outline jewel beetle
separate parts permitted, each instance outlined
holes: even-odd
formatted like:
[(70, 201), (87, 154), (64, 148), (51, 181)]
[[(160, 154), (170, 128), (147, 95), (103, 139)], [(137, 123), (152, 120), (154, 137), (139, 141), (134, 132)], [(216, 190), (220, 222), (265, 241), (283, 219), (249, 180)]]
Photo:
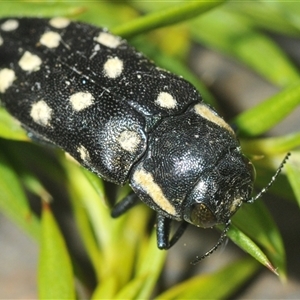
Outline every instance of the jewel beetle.
[[(157, 241), (159, 249), (168, 249), (178, 240), (188, 223), (205, 228), (225, 223), (225, 228), (217, 244), (203, 256), (196, 259), (195, 263), (215, 250), (225, 238), (232, 216), (243, 203), (252, 202), (268, 189), (282, 168), (281, 164), (272, 180), (255, 198), (251, 198), (254, 179), (254, 169), (249, 159), (244, 156), (234, 131), (216, 112), (213, 108), (203, 102), (200, 95), (194, 87), (182, 78), (159, 68), (122, 39), (101, 28), (63, 18), (0, 18), (0, 99), (5, 108), (19, 121), (32, 138), (55, 145), (65, 150), (83, 166), (105, 180), (121, 185), (129, 182), (133, 192), (113, 208), (112, 216), (117, 217), (136, 204), (139, 199), (157, 212)], [(182, 221), (173, 237), (169, 240), (170, 220)]]

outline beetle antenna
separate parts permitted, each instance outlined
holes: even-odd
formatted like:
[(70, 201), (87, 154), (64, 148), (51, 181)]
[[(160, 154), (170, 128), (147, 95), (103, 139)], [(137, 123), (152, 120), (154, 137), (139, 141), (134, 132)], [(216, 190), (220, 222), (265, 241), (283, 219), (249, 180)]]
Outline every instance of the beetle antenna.
[(281, 172), (290, 155), (290, 153), (287, 153), (285, 157), (281, 163), (273, 176), (270, 181), (267, 185), (267, 186), (262, 189), (256, 196), (251, 198), (248, 201), (247, 199), (247, 203), (253, 203), (255, 201), (268, 191), (268, 190), (272, 185), (278, 176)]
[(227, 233), (230, 227), (231, 221), (229, 220), (225, 223), (225, 227), (221, 234), (221, 235), (217, 243), (208, 251), (203, 255), (201, 256), (196, 256), (196, 259), (190, 263), (193, 265), (195, 265), (205, 258), (209, 256), (224, 242), (227, 237)]

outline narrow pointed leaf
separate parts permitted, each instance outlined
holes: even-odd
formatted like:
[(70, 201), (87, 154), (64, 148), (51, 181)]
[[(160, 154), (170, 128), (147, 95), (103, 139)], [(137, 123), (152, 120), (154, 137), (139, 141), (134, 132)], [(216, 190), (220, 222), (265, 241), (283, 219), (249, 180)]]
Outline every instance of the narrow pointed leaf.
[(298, 19), (300, 11), (299, 6), (297, 2), (289, 1), (262, 1), (252, 2), (244, 1), (242, 2), (232, 2), (228, 9), (235, 12), (237, 14), (242, 15), (247, 18), (249, 23), (256, 27), (259, 27), (271, 31), (279, 33), (293, 36), (297, 37), (300, 33), (300, 24)]
[(284, 248), (282, 239), (279, 231), (277, 227), (270, 214), (263, 203), (259, 200), (254, 203), (250, 205), (244, 205), (233, 218), (233, 224), (250, 237), (254, 241), (258, 244), (264, 247), (264, 248), (267, 253), (268, 257), (274, 266), (278, 268), (278, 272), (283, 279), (285, 278), (286, 274), (286, 260)]
[[(115, 277), (119, 288), (125, 284), (131, 276), (133, 271), (137, 248), (139, 244), (139, 239), (145, 232), (148, 219), (148, 210), (143, 206), (137, 207), (123, 216), (113, 219), (110, 215), (110, 210), (102, 202), (98, 194), (81, 168), (71, 162), (66, 162), (66, 168), (69, 175), (70, 191), (72, 197), (74, 208), (78, 221), (82, 222), (79, 227), (99, 279), (100, 280), (111, 277)], [(84, 236), (87, 234), (88, 239)], [(90, 224), (86, 224), (89, 220)]]
[(239, 230), (233, 225), (232, 225), (228, 233), (228, 235), (233, 242), (263, 265), (269, 269), (275, 274), (278, 275), (277, 270), (276, 272), (276, 267), (273, 266), (270, 261), (266, 255), (255, 242), (242, 232)]
[(142, 252), (143, 256), (138, 267), (138, 276), (142, 276), (147, 274), (147, 277), (145, 278), (143, 286), (138, 295), (138, 299), (144, 299), (148, 298), (149, 299), (151, 295), (159, 277), (163, 267), (167, 255), (167, 251), (160, 250), (157, 248), (156, 231), (155, 228), (152, 233), (151, 238), (148, 243), (147, 248), (143, 249), (146, 250)]
[(0, 137), (7, 139), (17, 140), (24, 141), (28, 141), (29, 139), (24, 129), (22, 129), (19, 122), (18, 122), (9, 115), (4, 109), (4, 108), (0, 107)]
[(44, 16), (42, 17), (58, 15), (56, 16), (76, 15), (85, 10), (84, 6), (76, 4), (71, 5), (67, 2), (62, 2), (58, 3), (58, 2), (54, 5), (48, 2), (36, 2), (18, 1), (18, 6), (15, 5), (14, 1), (1, 1), (1, 7), (0, 16), (12, 16), (10, 15), (19, 16)]
[(286, 153), (300, 146), (300, 132), (296, 132), (284, 136), (274, 137), (269, 138), (249, 139), (248, 140), (244, 139), (240, 140), (243, 151), (252, 155), (265, 155), (267, 156), (279, 154)]
[(44, 203), (43, 207), (42, 222), (41, 245), (38, 270), (39, 292), (39, 299), (75, 299), (74, 279), (71, 260), (63, 237), (54, 218), (48, 205)]
[(112, 277), (107, 277), (102, 280), (98, 285), (93, 294), (91, 298), (92, 300), (105, 299), (114, 299), (116, 292), (117, 294), (118, 285), (117, 280), (118, 280), (116, 276), (110, 276)]
[(148, 299), (146, 298), (141, 298), (137, 295), (139, 295), (139, 292), (143, 287), (146, 276), (138, 276), (140, 277), (136, 277), (125, 286), (124, 287), (124, 288), (115, 295), (115, 299)]
[(215, 273), (202, 275), (185, 281), (172, 288), (155, 298), (157, 300), (161, 300), (166, 299), (170, 300), (183, 299), (229, 299), (239, 287), (249, 279), (257, 270), (259, 266), (255, 260), (251, 259), (245, 259), (230, 264)]
[(290, 159), (286, 165), (286, 173), (296, 198), (297, 202), (300, 208), (300, 152), (295, 150), (292, 154)]
[(300, 79), (299, 73), (287, 56), (276, 44), (271, 38), (252, 28), (241, 18), (224, 9), (218, 9), (192, 21), (191, 24), (191, 31), (195, 40), (219, 51), (229, 55), (241, 61), (260, 74), (266, 79), (275, 84), (283, 87)]
[(0, 152), (0, 207), (2, 212), (3, 212), (19, 226), (33, 237), (39, 240), (40, 234), (40, 226), (38, 218), (33, 214), (30, 208), (26, 197), (20, 183), (17, 175), (14, 171), (8, 160), (5, 158), (4, 154)]
[(151, 30), (165, 26), (167, 26), (183, 21), (193, 18), (221, 4), (227, 0), (218, 0), (213, 2), (191, 1), (187, 1), (186, 3), (179, 5), (175, 5), (167, 9), (149, 14), (143, 17), (138, 18), (130, 22), (112, 28), (111, 30), (114, 34), (122, 36), (125, 38), (145, 32)]
[(291, 113), (294, 109), (300, 105), (300, 82), (298, 81), (283, 90), (270, 98), (251, 109), (239, 115), (233, 122), (239, 129), (239, 135), (246, 136), (254, 136), (259, 135), (267, 131), (277, 124)]

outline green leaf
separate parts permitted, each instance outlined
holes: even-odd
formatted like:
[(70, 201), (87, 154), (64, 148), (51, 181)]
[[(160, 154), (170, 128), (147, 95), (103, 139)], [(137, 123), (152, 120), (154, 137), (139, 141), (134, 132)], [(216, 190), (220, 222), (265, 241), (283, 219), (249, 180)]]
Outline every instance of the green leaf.
[(165, 260), (167, 255), (167, 251), (157, 249), (156, 229), (154, 229), (152, 233), (151, 238), (148, 243), (144, 243), (144, 249), (140, 253), (142, 254), (139, 261), (137, 268), (137, 276), (142, 277), (147, 274), (147, 276), (144, 280), (143, 286), (139, 293), (137, 298), (140, 299), (150, 298), (157, 282), (164, 265)]
[(260, 74), (269, 81), (279, 86), (286, 86), (300, 79), (299, 74), (296, 68), (288, 58), (286, 54), (267, 36), (253, 29), (240, 17), (222, 9), (218, 9), (206, 14), (200, 18), (195, 19), (191, 23), (191, 31), (195, 40), (219, 51), (229, 55), (241, 61)]
[(212, 2), (192, 1), (188, 1), (184, 4), (179, 5), (175, 5), (167, 9), (149, 14), (145, 16), (136, 19), (130, 22), (111, 28), (111, 30), (114, 34), (119, 35), (125, 38), (149, 31), (155, 29), (162, 27), (167, 26), (190, 19), (195, 17), (221, 4), (227, 0), (217, 0)]
[(141, 289), (143, 289), (144, 282), (146, 278), (146, 276), (138, 276), (140, 277), (135, 276), (133, 280), (128, 283), (125, 287), (115, 295), (115, 299), (149, 299), (147, 298), (141, 298), (138, 296)]
[(90, 24), (94, 24), (101, 27), (110, 28), (114, 26), (125, 23), (129, 22), (137, 17), (138, 17), (139, 13), (131, 7), (121, 1), (116, 3), (115, 1), (87, 1), (83, 2), (69, 2), (73, 5), (78, 5), (78, 3), (85, 9), (77, 16), (76, 15), (76, 20), (86, 22)]
[(255, 242), (242, 232), (239, 230), (233, 225), (231, 225), (229, 232), (228, 230), (228, 235), (232, 241), (236, 244), (242, 249), (249, 254), (259, 262), (270, 270), (275, 274), (278, 275), (276, 268), (272, 265), (270, 261), (263, 251), (259, 248)]
[(104, 204), (108, 205), (104, 188), (104, 186), (103, 182), (101, 178), (95, 174), (91, 172), (86, 169), (82, 168), (82, 171), (88, 180), (95, 190), (98, 195), (99, 199), (100, 200), (104, 202)]
[[(266, 159), (261, 160), (260, 164), (255, 165), (257, 177), (260, 179), (255, 182), (256, 187), (262, 189), (267, 186), (275, 172), (274, 170), (278, 168), (279, 165), (282, 161), (283, 155), (280, 155), (280, 157), (276, 156), (269, 157)], [(293, 192), (286, 177), (287, 176), (278, 176), (276, 181), (268, 191), (268, 193), (272, 194), (287, 200), (294, 201), (295, 199)], [(283, 172), (286, 170), (284, 166)]]
[(265, 251), (267, 251), (269, 258), (274, 266), (278, 268), (278, 272), (283, 280), (285, 279), (286, 273), (286, 260), (284, 248), (282, 239), (279, 231), (269, 212), (266, 208), (262, 201), (257, 200), (255, 203), (247, 205), (248, 204), (243, 205), (233, 218), (233, 224), (254, 241), (260, 245), (264, 247)]
[(283, 34), (297, 37), (300, 33), (300, 28), (299, 15), (300, 11), (298, 2), (280, 1), (251, 1), (234, 2), (232, 1), (228, 6), (228, 10), (237, 14), (242, 15), (247, 18), (249, 23), (256, 27), (259, 27), (271, 31)]
[(163, 251), (158, 249), (156, 239), (156, 233), (154, 229), (150, 239), (144, 242), (142, 248), (139, 252), (140, 256), (137, 262), (136, 269), (136, 273), (133, 280), (132, 280), (126, 285), (115, 295), (115, 299), (150, 299), (154, 289), (163, 267), (167, 253), (167, 251)]
[(48, 205), (45, 202), (43, 206), (42, 223), (41, 245), (38, 270), (39, 294), (39, 299), (74, 299), (76, 298), (74, 286), (74, 279), (71, 260), (63, 237), (54, 218)]
[(259, 266), (255, 260), (251, 259), (245, 259), (232, 263), (218, 271), (210, 274), (201, 275), (185, 281), (168, 290), (154, 299), (161, 300), (166, 299), (170, 300), (174, 299), (230, 299), (231, 296), (256, 272)]
[(76, 20), (86, 22), (104, 27), (111, 27), (111, 26), (126, 22), (138, 16), (138, 14), (134, 9), (123, 3), (119, 3), (104, 1), (83, 1), (79, 2), (65, 1), (56, 1), (52, 2), (44, 1), (38, 1), (34, 2), (26, 1), (19, 1), (17, 6), (14, 1), (0, 1), (1, 7), (0, 16), (18, 16), (51, 17), (56, 16), (67, 17), (71, 19), (76, 18)]
[(251, 109), (246, 111), (232, 121), (239, 130), (239, 135), (246, 136), (254, 136), (259, 135), (265, 132), (273, 127), (290, 114), (300, 103), (300, 82), (298, 81), (280, 92), (273, 96)]
[(103, 256), (100, 251), (99, 246), (103, 240), (101, 233), (102, 223), (106, 220), (108, 211), (103, 207), (104, 199), (99, 198), (98, 193), (91, 184), (87, 177), (84, 174), (79, 166), (73, 162), (62, 159), (62, 163), (65, 167), (68, 178), (68, 188), (71, 202), (79, 231), (98, 278), (99, 281), (101, 277), (101, 266), (103, 263)]
[(289, 152), (298, 147), (300, 147), (300, 132), (296, 132), (284, 136), (267, 138), (251, 139), (248, 140), (244, 139), (240, 140), (242, 148), (244, 153), (248, 153), (252, 155), (268, 155), (266, 156), (276, 155)]
[(50, 16), (48, 17), (59, 16), (63, 16), (76, 15), (84, 10), (84, 6), (77, 3), (75, 5), (71, 3), (65, 2), (61, 2), (51, 3), (46, 1), (42, 2), (19, 1), (17, 6), (15, 1), (0, 1), (1, 5), (1, 9), (0, 14), (1, 17), (8, 16), (22, 16), (20, 17), (29, 16), (36, 16), (43, 17)]
[(0, 137), (7, 139), (17, 140), (24, 141), (28, 141), (29, 139), (24, 129), (21, 128), (20, 123), (11, 117), (4, 109), (4, 108), (0, 107)]
[(92, 300), (105, 299), (116, 299), (115, 296), (118, 290), (118, 282), (117, 284), (118, 278), (115, 276), (108, 276), (104, 278), (103, 279), (98, 285), (93, 294), (91, 298)]
[(118, 290), (126, 284), (131, 277), (133, 271), (136, 254), (139, 250), (140, 240), (146, 233), (146, 228), (149, 217), (149, 210), (143, 205), (136, 207), (126, 214), (117, 219), (113, 219), (107, 206), (103, 205), (103, 201), (99, 200), (99, 195), (91, 184), (84, 171), (75, 164), (66, 161), (64, 162), (69, 178), (69, 185), (71, 198), (79, 228), (98, 277), (101, 281), (111, 277), (115, 277), (118, 284)]
[(291, 185), (297, 201), (300, 208), (300, 151), (293, 151), (289, 160), (287, 163), (285, 168), (287, 176)]
[(39, 239), (40, 235), (40, 226), (38, 218), (34, 215), (30, 208), (23, 190), (20, 183), (17, 175), (2, 152), (0, 152), (0, 205), (1, 211), (7, 215), (11, 219), (15, 222), (25, 231), (30, 234), (33, 238)]

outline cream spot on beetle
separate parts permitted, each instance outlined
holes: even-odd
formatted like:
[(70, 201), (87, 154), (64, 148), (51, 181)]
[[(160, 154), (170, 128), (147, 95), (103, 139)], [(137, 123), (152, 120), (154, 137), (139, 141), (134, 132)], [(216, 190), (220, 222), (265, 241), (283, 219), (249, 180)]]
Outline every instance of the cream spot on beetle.
[(92, 94), (88, 92), (78, 92), (70, 96), (70, 99), (69, 99), (72, 105), (72, 108), (76, 111), (80, 111), (90, 106), (94, 103), (94, 98)]
[(90, 156), (88, 151), (84, 146), (80, 145), (77, 149), (77, 150), (79, 153), (82, 160), (85, 161), (85, 162), (90, 160)]
[(11, 86), (13, 82), (16, 78), (15, 73), (13, 70), (7, 68), (3, 68), (5, 69), (0, 70), (0, 92), (3, 93)]
[(227, 123), (205, 104), (196, 104), (194, 108), (196, 113), (209, 121), (214, 123), (219, 126), (222, 127), (227, 130), (233, 135), (235, 135), (234, 131), (233, 130)]
[(58, 17), (54, 17), (56, 18), (52, 18), (49, 22), (50, 25), (55, 28), (60, 29), (66, 28), (70, 23), (70, 20), (66, 19), (68, 18)]
[(176, 107), (177, 103), (173, 96), (166, 92), (160, 92), (156, 100), (155, 99), (155, 103), (159, 105), (160, 107), (165, 108), (171, 109)]
[(39, 41), (41, 44), (49, 48), (54, 48), (58, 47), (61, 39), (61, 37), (58, 33), (51, 31), (47, 31), (49, 32), (45, 32), (41, 37)]
[(117, 140), (121, 147), (125, 150), (129, 152), (134, 153), (136, 150), (141, 141), (141, 138), (137, 132), (128, 130), (124, 130), (118, 137)]
[(0, 34), (0, 47), (3, 43), (3, 39)]
[(110, 48), (114, 48), (118, 47), (121, 43), (121, 39), (117, 36), (115, 36), (107, 32), (100, 32), (98, 36), (94, 38), (95, 41), (105, 46)]
[(134, 172), (133, 176), (133, 180), (135, 184), (143, 189), (160, 208), (165, 211), (169, 214), (173, 216), (176, 216), (176, 212), (175, 208), (165, 196), (159, 185), (155, 182), (151, 173), (149, 173), (142, 169), (139, 169)]
[(239, 197), (240, 198), (235, 198), (232, 203), (230, 208), (230, 212), (233, 214), (235, 211), (236, 213), (236, 210), (240, 207), (242, 203), (242, 199)]
[(110, 78), (116, 78), (121, 75), (121, 74), (123, 70), (123, 61), (118, 58), (119, 57), (115, 57), (113, 58), (109, 58), (105, 63), (103, 68), (105, 76), (109, 77)]
[(43, 99), (33, 104), (30, 113), (30, 115), (35, 122), (41, 125), (46, 126), (50, 125), (50, 121), (52, 116), (52, 110)]
[(19, 65), (23, 70), (23, 71), (27, 71), (31, 72), (39, 70), (39, 68), (42, 63), (42, 61), (38, 56), (26, 51), (21, 58), (18, 63)]
[(10, 19), (6, 21), (1, 25), (1, 29), (4, 31), (12, 31), (18, 28), (19, 24), (18, 20)]

